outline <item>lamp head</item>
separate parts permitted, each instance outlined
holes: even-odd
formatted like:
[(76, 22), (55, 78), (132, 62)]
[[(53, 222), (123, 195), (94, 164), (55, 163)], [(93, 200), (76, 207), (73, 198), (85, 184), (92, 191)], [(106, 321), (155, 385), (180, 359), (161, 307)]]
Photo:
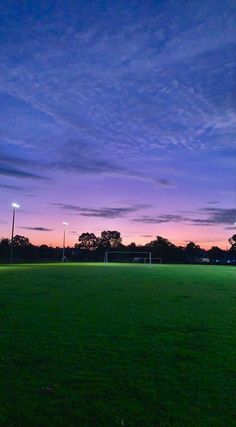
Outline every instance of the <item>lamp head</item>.
[(64, 222), (62, 223), (64, 226), (68, 226), (68, 222)]
[(12, 203), (12, 207), (15, 208), (20, 208), (20, 205), (16, 203)]

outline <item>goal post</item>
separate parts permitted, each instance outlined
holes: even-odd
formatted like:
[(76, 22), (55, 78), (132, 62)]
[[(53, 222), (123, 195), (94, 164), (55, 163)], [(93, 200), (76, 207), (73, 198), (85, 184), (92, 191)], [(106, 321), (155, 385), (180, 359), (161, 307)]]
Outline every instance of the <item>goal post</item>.
[[(106, 251), (104, 257), (104, 263), (106, 264), (110, 262), (122, 262), (122, 258), (123, 258), (123, 262), (141, 262), (145, 264), (152, 264), (152, 256), (151, 252), (147, 251)], [(112, 255), (110, 254), (116, 255), (115, 259), (114, 261), (114, 256), (112, 261)]]

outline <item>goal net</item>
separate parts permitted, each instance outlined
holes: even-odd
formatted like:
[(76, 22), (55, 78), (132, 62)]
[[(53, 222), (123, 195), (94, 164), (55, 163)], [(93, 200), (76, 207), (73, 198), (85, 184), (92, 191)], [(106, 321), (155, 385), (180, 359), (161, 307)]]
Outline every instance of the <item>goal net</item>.
[(111, 263), (115, 262), (126, 263), (140, 263), (151, 264), (152, 262), (152, 257), (151, 252), (135, 251), (106, 251), (104, 258), (104, 263), (106, 264), (110, 262)]

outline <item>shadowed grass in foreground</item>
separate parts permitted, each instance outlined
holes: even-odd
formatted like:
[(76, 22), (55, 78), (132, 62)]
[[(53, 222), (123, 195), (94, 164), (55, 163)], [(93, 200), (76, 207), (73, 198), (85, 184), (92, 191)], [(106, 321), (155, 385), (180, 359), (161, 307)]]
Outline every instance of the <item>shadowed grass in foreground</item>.
[(26, 265), (0, 268), (0, 297), (1, 315), (0, 358), (1, 380), (0, 411), (0, 425), (18, 427), (71, 426), (75, 427), (108, 426), (152, 427), (165, 426), (236, 426), (236, 409), (233, 397), (236, 381), (235, 349), (236, 345), (236, 271), (233, 267), (207, 266), (176, 266), (166, 265), (152, 266), (81, 264), (59, 265)]

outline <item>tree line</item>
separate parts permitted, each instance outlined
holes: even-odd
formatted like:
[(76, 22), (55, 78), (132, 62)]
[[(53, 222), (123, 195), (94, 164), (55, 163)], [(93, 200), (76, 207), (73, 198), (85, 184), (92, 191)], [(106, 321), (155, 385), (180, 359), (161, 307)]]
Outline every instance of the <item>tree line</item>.
[[(153, 258), (162, 258), (163, 262), (188, 263), (203, 262), (236, 264), (236, 233), (228, 241), (230, 246), (227, 251), (215, 246), (208, 250), (202, 248), (193, 242), (189, 242), (186, 246), (177, 246), (162, 236), (158, 236), (153, 240), (144, 245), (138, 245), (134, 242), (127, 245), (123, 244), (120, 232), (107, 230), (102, 232), (100, 236), (97, 236), (93, 233), (85, 232), (80, 235), (74, 247), (66, 247), (65, 254), (68, 261), (103, 261), (106, 250), (114, 252), (121, 251), (125, 253), (121, 256), (117, 256), (116, 260), (130, 261), (129, 253), (132, 252), (135, 259), (135, 252), (151, 252)], [(9, 262), (11, 246), (12, 243), (14, 251), (14, 261), (17, 262), (53, 262), (60, 261), (62, 257), (62, 248), (48, 246), (44, 244), (37, 246), (32, 244), (27, 237), (19, 235), (15, 235), (12, 242), (6, 238), (0, 239), (0, 262)], [(124, 254), (127, 253), (127, 258)]]

